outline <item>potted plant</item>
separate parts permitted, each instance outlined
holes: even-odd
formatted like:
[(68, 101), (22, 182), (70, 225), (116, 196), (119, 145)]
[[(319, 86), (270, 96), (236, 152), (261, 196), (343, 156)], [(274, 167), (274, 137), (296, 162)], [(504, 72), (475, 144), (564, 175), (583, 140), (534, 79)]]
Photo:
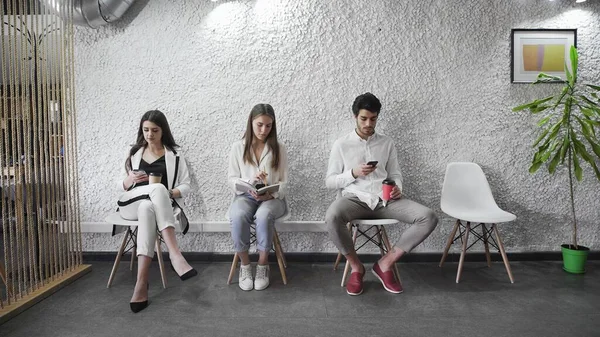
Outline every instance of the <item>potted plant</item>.
[(589, 84), (577, 84), (578, 66), (578, 54), (576, 48), (572, 46), (570, 50), (570, 59), (571, 71), (565, 63), (566, 80), (543, 73), (539, 74), (534, 84), (559, 81), (565, 84), (557, 94), (530, 102), (513, 108), (513, 111), (529, 110), (533, 114), (543, 114), (537, 125), (542, 129), (541, 133), (533, 143), (533, 147), (537, 149), (528, 172), (535, 173), (542, 165), (547, 163), (548, 172), (553, 175), (559, 165), (565, 165), (568, 169), (571, 213), (572, 217), (572, 239), (571, 244), (563, 244), (561, 248), (563, 256), (563, 269), (571, 273), (583, 273), (586, 259), (590, 249), (578, 244), (577, 229), (577, 219), (575, 211), (574, 186), (573, 176), (580, 182), (583, 176), (582, 163), (587, 163), (594, 171), (596, 177), (600, 182), (600, 172), (596, 162), (600, 159), (600, 142), (595, 134), (600, 126), (600, 86)]

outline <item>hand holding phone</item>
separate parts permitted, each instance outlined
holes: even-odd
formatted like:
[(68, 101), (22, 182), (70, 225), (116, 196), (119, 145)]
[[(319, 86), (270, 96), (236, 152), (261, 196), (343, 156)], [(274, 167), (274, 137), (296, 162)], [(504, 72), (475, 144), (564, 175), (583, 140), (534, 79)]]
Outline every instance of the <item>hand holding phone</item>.
[(139, 183), (144, 181), (148, 181), (148, 176), (146, 172), (143, 170), (135, 169), (130, 172), (133, 174), (133, 182), (135, 183)]
[(148, 180), (148, 177), (145, 171), (137, 169), (133, 169), (131, 170), (130, 170), (127, 176), (123, 181), (123, 186), (124, 190), (128, 190), (134, 186), (136, 184)]
[(136, 169), (132, 169), (133, 173), (137, 176), (141, 176), (146, 175), (146, 172), (144, 170)]
[(377, 161), (369, 161), (369, 162), (362, 164), (361, 165), (357, 167), (352, 169), (352, 174), (354, 178), (357, 178), (362, 176), (366, 176), (376, 170)]

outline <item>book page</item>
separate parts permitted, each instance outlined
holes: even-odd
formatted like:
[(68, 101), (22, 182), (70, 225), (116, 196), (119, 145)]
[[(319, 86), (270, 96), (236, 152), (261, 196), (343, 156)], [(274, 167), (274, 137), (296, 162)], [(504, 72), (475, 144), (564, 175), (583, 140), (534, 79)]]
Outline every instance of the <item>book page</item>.
[(257, 194), (260, 195), (262, 195), (268, 192), (273, 193), (278, 192), (279, 190), (280, 184), (274, 184), (276, 185), (272, 185), (266, 186), (258, 190), (257, 189)]
[(236, 191), (240, 193), (248, 193), (251, 191), (256, 191), (256, 188), (252, 185), (246, 182), (239, 180), (238, 179), (235, 184)]

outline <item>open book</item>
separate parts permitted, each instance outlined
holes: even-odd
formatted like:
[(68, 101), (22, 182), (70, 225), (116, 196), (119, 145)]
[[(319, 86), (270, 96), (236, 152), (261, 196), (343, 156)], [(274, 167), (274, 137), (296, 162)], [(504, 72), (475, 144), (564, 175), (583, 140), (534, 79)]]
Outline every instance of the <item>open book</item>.
[(252, 185), (246, 182), (239, 180), (235, 182), (235, 186), (236, 190), (238, 192), (244, 193), (248, 193), (252, 191), (256, 192), (258, 195), (262, 195), (268, 192), (273, 193), (278, 192), (279, 190), (280, 184), (269, 185), (261, 188), (257, 189)]

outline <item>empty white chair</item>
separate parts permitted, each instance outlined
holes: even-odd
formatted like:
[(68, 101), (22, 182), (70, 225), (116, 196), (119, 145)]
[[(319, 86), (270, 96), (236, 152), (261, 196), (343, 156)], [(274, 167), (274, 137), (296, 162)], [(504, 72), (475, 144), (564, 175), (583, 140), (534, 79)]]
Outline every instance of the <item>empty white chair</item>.
[[(454, 162), (447, 165), (441, 196), (441, 209), (446, 214), (457, 219), (453, 229), (449, 237), (442, 257), (439, 266), (442, 267), (452, 243), (460, 239), (462, 243), (461, 253), (457, 272), (456, 283), (460, 281), (466, 251), (478, 241), (483, 241), (488, 267), (491, 267), (491, 259), (489, 251), (490, 244), (500, 252), (511, 283), (515, 283), (504, 247), (497, 228), (497, 224), (515, 220), (516, 216), (499, 208), (495, 201), (485, 175), (480, 166), (471, 162)], [(469, 233), (477, 238), (474, 242), (468, 245)], [(491, 224), (489, 230), (485, 224)], [(480, 233), (476, 230), (481, 227)]]

